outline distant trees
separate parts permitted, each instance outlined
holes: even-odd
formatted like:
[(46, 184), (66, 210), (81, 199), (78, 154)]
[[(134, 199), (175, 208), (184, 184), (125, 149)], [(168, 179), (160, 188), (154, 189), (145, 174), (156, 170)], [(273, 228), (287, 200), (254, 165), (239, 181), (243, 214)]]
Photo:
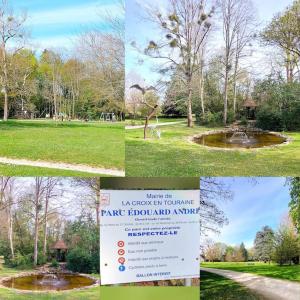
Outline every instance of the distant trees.
[(289, 180), (290, 188), (290, 198), (289, 207), (290, 209), (289, 214), (297, 232), (300, 236), (300, 178), (298, 177), (294, 177)]

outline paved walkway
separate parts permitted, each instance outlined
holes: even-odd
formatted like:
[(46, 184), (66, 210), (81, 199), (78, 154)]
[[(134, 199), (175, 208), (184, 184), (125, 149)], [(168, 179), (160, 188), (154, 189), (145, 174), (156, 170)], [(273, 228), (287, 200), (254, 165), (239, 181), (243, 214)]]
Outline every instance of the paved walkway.
[[(165, 126), (177, 124), (184, 123), (188, 122), (185, 120), (182, 121), (170, 122), (156, 123), (152, 123), (148, 125), (148, 127), (151, 126)], [(133, 126), (129, 125), (124, 127), (126, 128), (124, 129), (128, 130), (144, 128), (144, 125), (137, 125)]]
[(227, 270), (208, 268), (202, 268), (201, 266), (201, 270), (213, 273), (230, 279), (235, 281), (240, 284), (248, 288), (258, 295), (261, 295), (264, 299), (271, 300), (300, 300), (300, 283), (284, 280), (271, 278), (248, 273), (231, 271)]
[(2, 157), (0, 157), (0, 163), (4, 164), (19, 165), (35, 167), (40, 167), (44, 168), (57, 169), (73, 171), (78, 172), (82, 172), (101, 175), (105, 175), (122, 177), (125, 176), (125, 171), (121, 170), (112, 169), (108, 169), (95, 167), (85, 165), (81, 165), (65, 163), (55, 162), (39, 161), (35, 161), (24, 159), (17, 159)]

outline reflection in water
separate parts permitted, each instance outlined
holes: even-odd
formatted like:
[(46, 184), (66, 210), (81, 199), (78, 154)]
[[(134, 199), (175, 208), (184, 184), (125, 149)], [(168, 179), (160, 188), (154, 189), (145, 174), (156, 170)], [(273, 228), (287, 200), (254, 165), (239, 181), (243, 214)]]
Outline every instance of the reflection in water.
[(12, 278), (3, 282), (2, 284), (7, 287), (12, 288), (23, 290), (31, 290), (35, 291), (50, 290), (56, 290), (56, 291), (72, 289), (76, 288), (80, 288), (92, 285), (96, 282), (93, 279), (86, 277), (78, 275), (68, 274), (40, 274), (36, 275), (31, 275)]
[(257, 131), (250, 131), (248, 132), (230, 132), (214, 133), (194, 138), (194, 142), (211, 147), (228, 148), (258, 148), (262, 147), (275, 145), (280, 144), (286, 142), (285, 138), (274, 134)]

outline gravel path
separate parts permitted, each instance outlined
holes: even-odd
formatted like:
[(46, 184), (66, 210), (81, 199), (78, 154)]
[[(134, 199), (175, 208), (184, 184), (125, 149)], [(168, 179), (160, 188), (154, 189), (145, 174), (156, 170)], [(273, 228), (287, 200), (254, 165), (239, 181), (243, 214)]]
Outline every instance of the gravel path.
[[(187, 122), (184, 120), (182, 121), (170, 122), (156, 123), (152, 123), (148, 125), (148, 127), (155, 126), (164, 126), (178, 124)], [(133, 126), (129, 125), (124, 127), (126, 128), (124, 129), (128, 130), (144, 128), (144, 125), (137, 125)]]
[[(242, 285), (243, 285), (257, 294), (268, 300), (300, 300), (300, 283), (295, 282), (256, 275), (242, 272), (238, 272), (226, 270), (209, 268), (201, 268), (201, 270), (213, 273), (230, 279)], [(201, 290), (201, 284), (200, 287)]]
[(0, 157), (0, 163), (5, 164), (19, 165), (35, 167), (40, 167), (44, 168), (57, 169), (88, 173), (102, 175), (116, 176), (121, 177), (125, 176), (125, 171), (121, 170), (111, 169), (99, 168), (85, 165), (81, 165), (65, 163), (56, 162), (40, 161), (36, 161), (24, 159), (17, 159), (2, 157)]

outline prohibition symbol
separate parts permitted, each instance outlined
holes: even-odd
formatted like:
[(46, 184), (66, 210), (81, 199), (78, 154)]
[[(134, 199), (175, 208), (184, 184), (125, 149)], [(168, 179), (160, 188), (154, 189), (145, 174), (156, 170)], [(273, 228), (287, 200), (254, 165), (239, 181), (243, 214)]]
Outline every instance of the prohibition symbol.
[(124, 257), (120, 257), (118, 260), (118, 261), (120, 264), (124, 264), (125, 262), (125, 258)]
[(119, 249), (118, 252), (119, 255), (124, 255), (125, 253), (126, 252), (122, 249)]
[(125, 245), (124, 241), (119, 241), (118, 243), (118, 247), (124, 247), (124, 243)]

